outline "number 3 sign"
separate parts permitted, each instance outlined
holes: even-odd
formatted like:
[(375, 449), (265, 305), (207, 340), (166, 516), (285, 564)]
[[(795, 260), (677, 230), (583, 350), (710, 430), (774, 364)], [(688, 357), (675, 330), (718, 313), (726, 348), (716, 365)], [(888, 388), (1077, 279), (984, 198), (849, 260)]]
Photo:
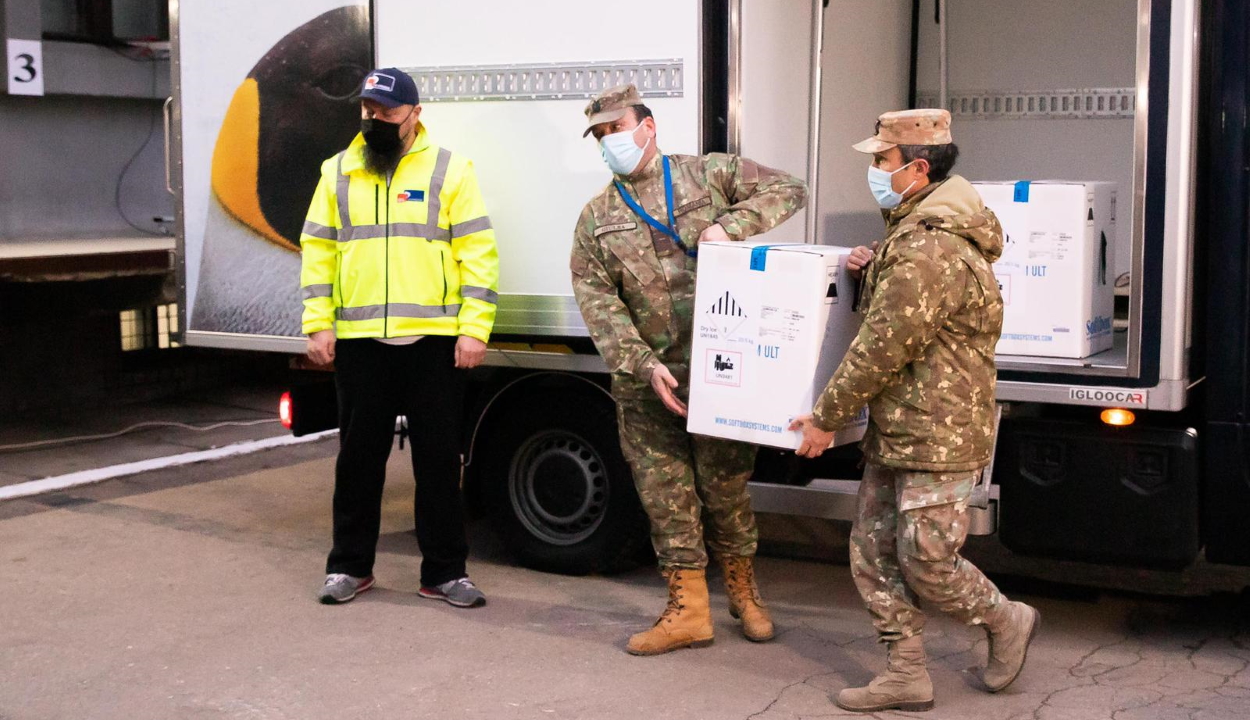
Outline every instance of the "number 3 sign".
[(44, 95), (44, 84), (42, 58), (42, 46), (39, 41), (7, 39), (7, 50), (8, 93), (14, 95)]

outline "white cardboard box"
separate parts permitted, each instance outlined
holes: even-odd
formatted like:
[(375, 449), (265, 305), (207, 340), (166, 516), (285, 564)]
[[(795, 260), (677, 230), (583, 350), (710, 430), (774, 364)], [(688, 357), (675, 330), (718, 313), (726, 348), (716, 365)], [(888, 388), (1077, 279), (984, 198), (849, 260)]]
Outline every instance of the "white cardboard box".
[[(700, 244), (692, 352), (688, 430), (694, 433), (789, 449), (797, 448), (802, 436), (787, 429), (793, 418), (810, 412), (814, 402), (842, 360), (859, 327), (861, 317), (852, 309), (856, 284), (844, 267), (849, 248), (798, 244), (772, 245), (766, 242), (711, 242)], [(837, 433), (831, 445), (842, 445), (862, 439), (868, 422), (866, 408), (852, 425)]]
[(1003, 257), (993, 265), (1005, 302), (1004, 326), (997, 354), (1075, 358), (1084, 358), (1112, 347), (1113, 339), (1116, 221), (1116, 183), (1105, 182), (1055, 181), (1033, 182), (974, 182), (986, 205), (996, 213), (1004, 229), (1006, 242)]

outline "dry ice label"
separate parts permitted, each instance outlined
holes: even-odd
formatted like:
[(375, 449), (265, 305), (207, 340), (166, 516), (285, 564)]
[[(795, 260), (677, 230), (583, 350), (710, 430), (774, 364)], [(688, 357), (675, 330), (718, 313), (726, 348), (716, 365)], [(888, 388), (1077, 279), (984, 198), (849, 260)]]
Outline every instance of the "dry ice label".
[(715, 332), (718, 338), (729, 338), (747, 319), (746, 312), (732, 295), (727, 291), (705, 308), (704, 319)]

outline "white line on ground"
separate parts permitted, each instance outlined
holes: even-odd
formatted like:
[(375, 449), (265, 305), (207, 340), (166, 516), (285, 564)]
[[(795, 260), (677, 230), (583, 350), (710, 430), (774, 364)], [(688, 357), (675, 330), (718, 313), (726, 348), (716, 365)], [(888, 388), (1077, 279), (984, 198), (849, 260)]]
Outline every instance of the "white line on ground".
[(0, 488), (0, 501), (18, 498), (90, 484), (113, 478), (150, 471), (248, 454), (271, 448), (313, 442), (337, 434), (338, 429), (298, 437), (286, 435), (232, 444), (217, 448), (87, 470), (18, 484)]

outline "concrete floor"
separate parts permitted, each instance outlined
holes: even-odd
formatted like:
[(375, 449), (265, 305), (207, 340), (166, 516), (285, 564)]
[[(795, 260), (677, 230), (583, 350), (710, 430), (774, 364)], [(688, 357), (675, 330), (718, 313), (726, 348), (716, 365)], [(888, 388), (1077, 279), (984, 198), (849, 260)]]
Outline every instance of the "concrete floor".
[[(826, 696), (849, 683), (864, 683), (883, 661), (844, 565), (762, 558), (759, 575), (781, 632), (775, 643), (754, 646), (737, 635), (718, 586), (712, 591), (718, 635), (713, 647), (652, 658), (633, 658), (622, 651), (626, 635), (646, 627), (663, 605), (662, 583), (650, 569), (613, 577), (566, 578), (514, 568), (488, 528), (475, 524), (470, 572), (491, 598), (486, 608), (464, 611), (416, 597), (418, 560), (411, 532), (411, 481), (404, 456), (393, 456), (375, 590), (344, 607), (323, 607), (314, 600), (327, 547), (334, 440), (111, 481), (71, 492), (0, 503), (0, 716), (3, 720), (218, 718), (300, 720), (316, 717), (496, 719), (529, 718), (650, 718), (792, 720), (843, 715)], [(979, 690), (975, 672), (986, 650), (980, 633), (937, 618), (926, 632), (939, 705), (926, 718), (1180, 720), (1250, 718), (1250, 627), (1244, 602), (1232, 598), (1164, 599), (1081, 592), (1018, 595), (1040, 607), (1046, 620), (1023, 677), (1008, 691), (994, 697)]]

